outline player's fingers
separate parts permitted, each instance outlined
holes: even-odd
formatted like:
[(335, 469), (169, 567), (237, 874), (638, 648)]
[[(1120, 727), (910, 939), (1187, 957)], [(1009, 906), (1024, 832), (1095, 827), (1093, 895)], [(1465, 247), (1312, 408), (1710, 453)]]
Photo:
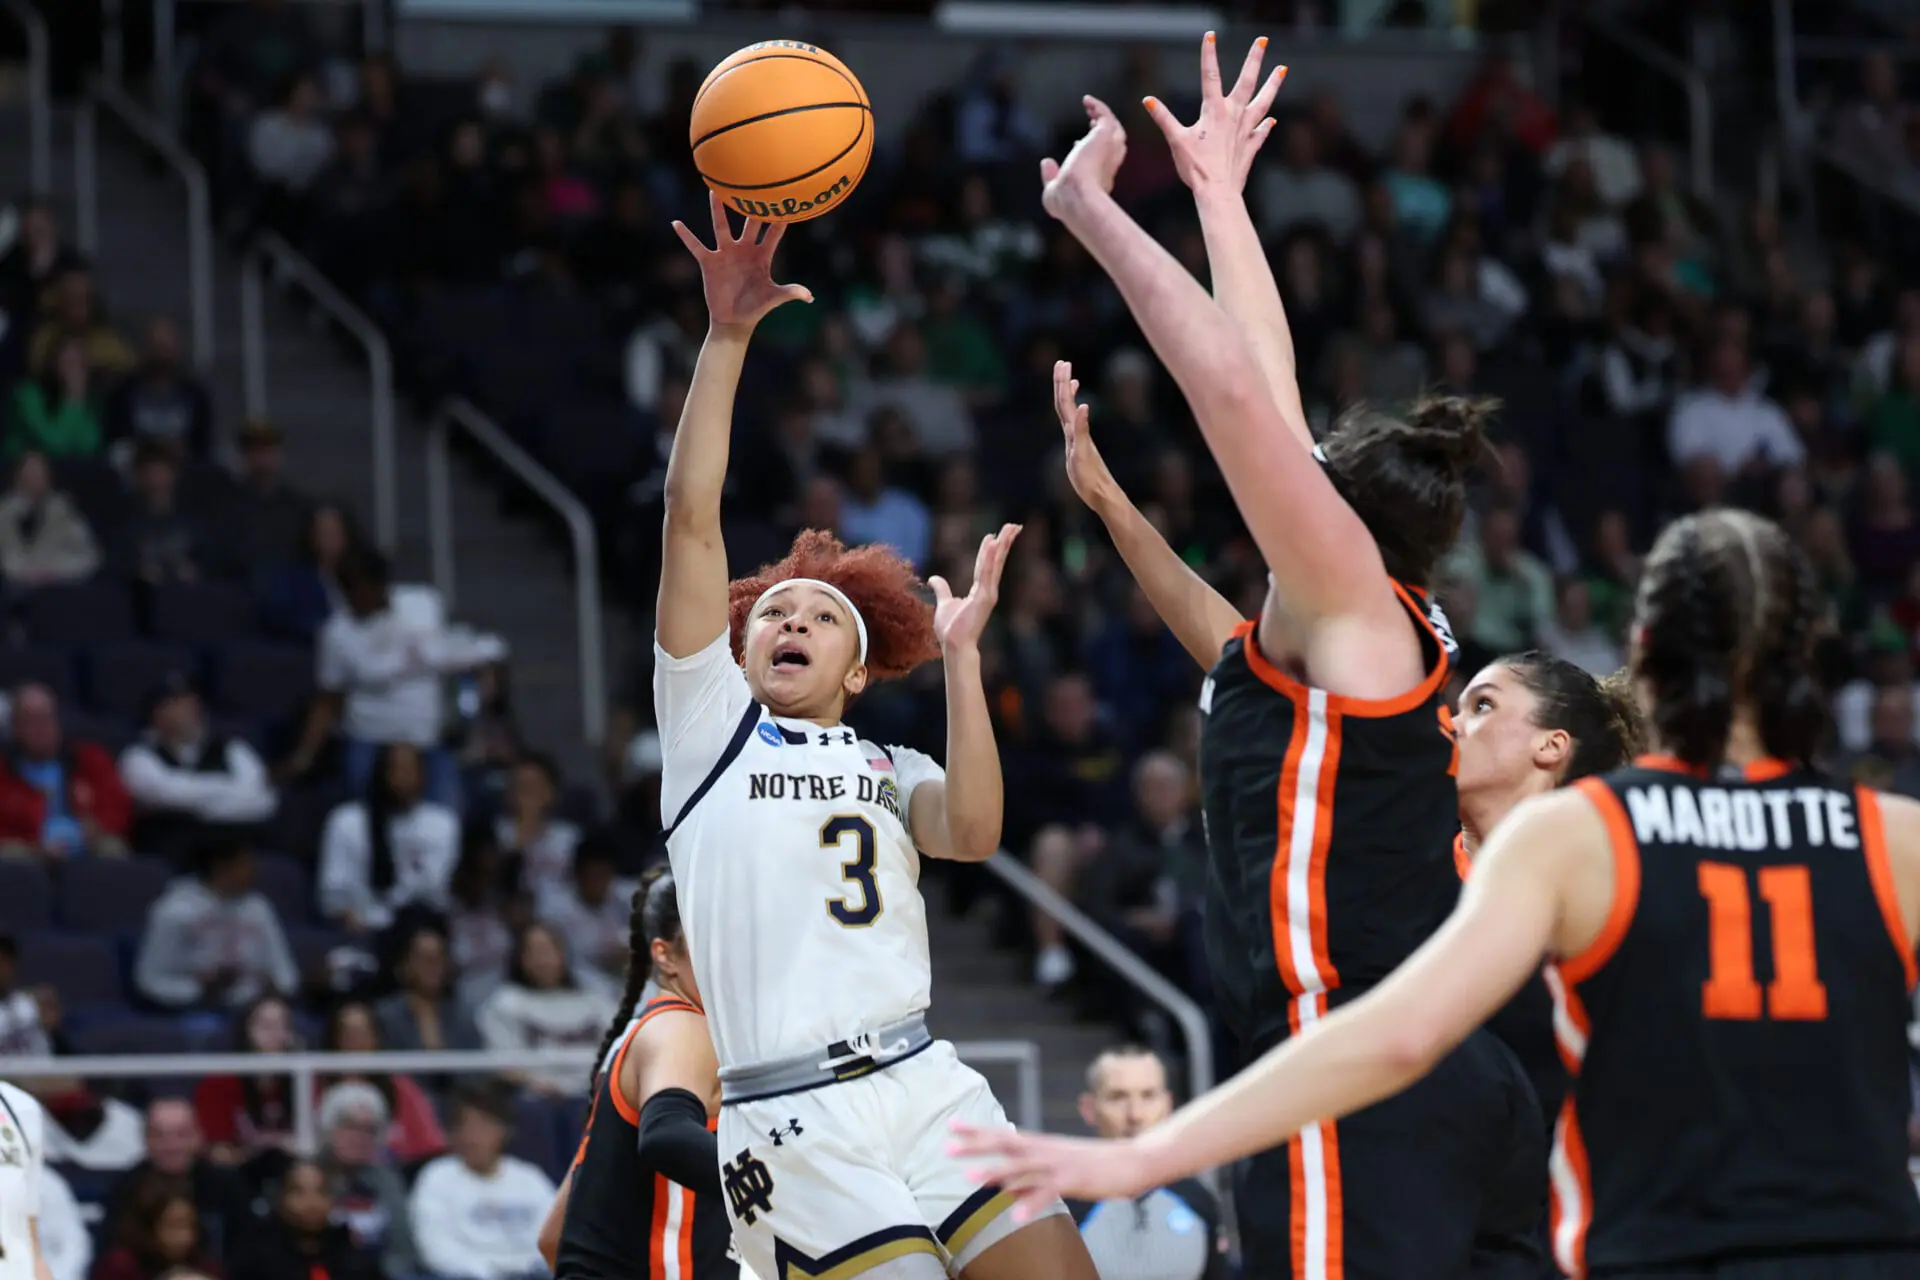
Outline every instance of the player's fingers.
[(1259, 72), (1268, 43), (1266, 36), (1261, 36), (1253, 42), (1229, 96), (1231, 100), (1243, 104), (1249, 102), (1259, 84)]
[(1201, 76), (1203, 101), (1212, 101), (1221, 97), (1221, 76), (1218, 62), (1216, 32), (1209, 31), (1204, 34), (1201, 49)]
[(1088, 94), (1082, 100), (1091, 122), (1095, 125), (1105, 123), (1117, 134), (1124, 139), (1124, 128), (1111, 108), (1103, 100)]
[(1171, 143), (1185, 128), (1159, 98), (1152, 96), (1142, 98), (1142, 104), (1149, 116)]
[(1084, 441), (1090, 439), (1090, 408), (1085, 405), (1076, 405), (1073, 430), (1078, 438)]
[(709, 204), (715, 238), (716, 250), (725, 244), (732, 236), (730, 221), (726, 208), (716, 191), (709, 190)]
[(787, 223), (762, 223), (755, 242), (769, 258), (780, 243), (787, 229)]
[(1285, 64), (1274, 69), (1248, 104), (1248, 114), (1256, 116), (1264, 116), (1270, 109), (1285, 79), (1289, 69)]
[(1058, 162), (1051, 158), (1045, 158), (1040, 163), (1040, 173), (1044, 183), (1051, 183), (1061, 170)]
[(688, 250), (697, 256), (703, 256), (710, 251), (683, 222), (676, 220), (671, 225), (675, 233)]
[(810, 304), (814, 301), (814, 297), (807, 287), (796, 284), (778, 286), (784, 298)]

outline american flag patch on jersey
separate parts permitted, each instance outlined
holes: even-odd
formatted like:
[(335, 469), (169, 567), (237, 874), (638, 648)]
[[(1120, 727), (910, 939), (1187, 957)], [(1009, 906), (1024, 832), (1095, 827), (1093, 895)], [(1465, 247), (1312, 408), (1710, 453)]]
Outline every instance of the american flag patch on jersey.
[(893, 772), (892, 760), (883, 754), (877, 757), (869, 757), (868, 762), (871, 768), (878, 772), (884, 772), (889, 773)]

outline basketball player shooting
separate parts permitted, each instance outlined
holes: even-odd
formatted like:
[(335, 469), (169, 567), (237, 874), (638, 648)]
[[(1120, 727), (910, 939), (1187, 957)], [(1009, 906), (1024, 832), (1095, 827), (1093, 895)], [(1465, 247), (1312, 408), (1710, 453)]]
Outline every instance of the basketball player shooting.
[[(720, 1183), (744, 1262), (761, 1277), (833, 1277), (1093, 1280), (1094, 1270), (1078, 1234), (1057, 1198), (1024, 1226), (1012, 1219), (1012, 1197), (976, 1185), (945, 1150), (948, 1123), (1011, 1130), (985, 1081), (925, 1028), (931, 981), (925, 908), (917, 887), (920, 856), (983, 861), (999, 844), (1004, 791), (977, 648), (1019, 527), (1010, 524), (982, 541), (967, 595), (934, 577), (929, 608), (913, 567), (884, 545), (847, 550), (825, 531), (802, 532), (786, 560), (730, 583), (720, 517), (735, 394), (752, 328), (777, 305), (810, 298), (802, 287), (773, 283), (769, 267), (783, 228), (749, 221), (737, 237), (715, 197), (712, 249), (679, 223), (674, 227), (702, 270), (710, 322), (669, 459), (655, 653), (655, 703), (663, 748), (662, 815), (685, 934), (705, 1002), (721, 1082)], [(843, 723), (847, 707), (872, 681), (902, 676), (937, 656), (944, 661), (948, 729), (946, 769), (918, 751), (866, 742)]]

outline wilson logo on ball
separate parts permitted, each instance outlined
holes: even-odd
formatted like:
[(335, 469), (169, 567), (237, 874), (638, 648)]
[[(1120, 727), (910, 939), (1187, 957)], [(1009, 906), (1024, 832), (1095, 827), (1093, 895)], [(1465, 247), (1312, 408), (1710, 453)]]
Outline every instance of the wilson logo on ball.
[(843, 175), (831, 186), (809, 199), (783, 198), (777, 202), (762, 201), (736, 195), (727, 198), (726, 203), (741, 215), (766, 221), (783, 220), (799, 220), (818, 215), (852, 189), (854, 179)]
[(689, 140), (695, 165), (705, 183), (735, 210), (747, 216), (777, 222), (796, 222), (815, 217), (842, 202), (865, 175), (875, 143), (872, 103), (857, 78), (834, 55), (802, 41), (764, 41), (740, 50), (716, 66), (703, 83), (693, 105)]

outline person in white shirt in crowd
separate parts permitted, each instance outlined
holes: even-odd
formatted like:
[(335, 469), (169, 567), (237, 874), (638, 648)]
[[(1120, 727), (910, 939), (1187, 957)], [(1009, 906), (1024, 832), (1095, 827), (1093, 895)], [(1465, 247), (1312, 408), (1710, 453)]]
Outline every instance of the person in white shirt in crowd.
[(454, 811), (425, 797), (421, 752), (407, 743), (393, 743), (377, 750), (375, 770), (363, 798), (338, 805), (328, 817), (320, 841), (318, 899), (321, 912), (355, 935), (384, 932), (401, 912), (410, 907), (443, 914), (449, 908), (451, 883), (461, 852), (461, 827)]
[(268, 186), (290, 192), (304, 191), (332, 159), (335, 145), (334, 133), (323, 115), (319, 85), (312, 75), (301, 73), (290, 82), (279, 106), (260, 114), (252, 123), (247, 142), (247, 156), (256, 177)]
[(40, 1241), (39, 1224), (45, 1152), (45, 1115), (38, 1101), (20, 1087), (0, 1080), (0, 1280), (54, 1280)]
[(0, 930), (0, 1060), (50, 1057), (53, 1052), (38, 1000), (32, 991), (20, 988), (17, 983), (18, 943), (11, 933)]
[(149, 910), (134, 971), (136, 989), (149, 1001), (170, 1009), (241, 1007), (268, 993), (294, 994), (300, 974), (273, 905), (255, 888), (256, 864), (251, 847), (236, 835), (211, 836), (194, 853), (194, 874), (176, 878)]
[(123, 751), (118, 763), (121, 778), (136, 806), (132, 842), (143, 854), (181, 858), (209, 834), (245, 828), (268, 820), (276, 809), (277, 797), (261, 758), (246, 742), (212, 731), (196, 687), (184, 673), (173, 673), (148, 696), (147, 733)]
[(374, 549), (356, 547), (343, 557), (337, 575), (347, 607), (334, 613), (322, 627), (316, 642), (316, 682), (320, 690), (309, 711), (298, 745), (281, 770), (292, 777), (309, 772), (337, 726), (344, 739), (346, 780), (358, 790), (374, 770), (374, 755), (383, 743), (406, 743), (420, 750), (425, 760), (427, 797), (458, 810), (461, 786), (458, 760), (440, 745), (445, 716), (443, 679), (504, 659), (507, 650), (499, 638), (448, 624), (440, 594), (428, 587), (392, 585), (387, 559)]
[(1608, 207), (1617, 210), (1623, 208), (1641, 193), (1644, 185), (1637, 153), (1631, 143), (1602, 131), (1593, 108), (1583, 103), (1574, 105), (1567, 113), (1565, 131), (1548, 152), (1544, 164), (1546, 175), (1556, 180), (1574, 160), (1584, 160), (1591, 169), (1599, 196)]
[(536, 1247), (537, 1231), (557, 1188), (537, 1166), (504, 1153), (510, 1133), (512, 1112), (506, 1099), (492, 1086), (479, 1082), (466, 1084), (455, 1095), (451, 1153), (428, 1162), (415, 1180), (409, 1210), (415, 1244), (422, 1267), (441, 1280), (513, 1280), (547, 1273)]
[(85, 580), (98, 569), (101, 558), (99, 545), (84, 515), (66, 494), (55, 490), (49, 462), (43, 453), (29, 452), (22, 455), (16, 465), (12, 487), (0, 498), (0, 575), (10, 587), (23, 588)]
[(538, 917), (570, 941), (576, 955), (611, 978), (624, 974), (629, 944), (629, 923), (631, 899), (638, 882), (618, 876), (619, 851), (610, 833), (596, 832), (585, 837), (574, 850), (570, 882), (551, 887), (537, 905)]
[(1610, 677), (1624, 665), (1624, 656), (1619, 645), (1594, 618), (1590, 592), (1585, 580), (1576, 576), (1566, 576), (1555, 585), (1555, 608), (1552, 616), (1539, 622), (1535, 638), (1539, 647), (1571, 663), (1599, 679)]
[(502, 856), (492, 830), (484, 823), (468, 823), (463, 831), (461, 857), (452, 879), (450, 909), (446, 918), (448, 953), (456, 974), (455, 993), (468, 1007), (476, 1009), (503, 981), (515, 947), (515, 929), (529, 917), (529, 904), (524, 895), (510, 893), (504, 883)]
[(1681, 471), (1691, 502), (1702, 507), (1717, 504), (1728, 484), (1748, 473), (1802, 464), (1807, 452), (1785, 411), (1753, 385), (1749, 358), (1744, 344), (1737, 336), (1723, 336), (1714, 343), (1708, 362), (1706, 384), (1679, 397), (1669, 423), (1668, 444), (1672, 463)]
[[(480, 1006), (475, 1018), (487, 1049), (522, 1050), (549, 1047), (591, 1047), (597, 1044), (617, 1007), (617, 1000), (600, 981), (583, 982), (579, 971), (570, 964), (564, 939), (551, 927), (537, 922), (521, 929), (505, 980)], [(506, 1071), (502, 1077), (549, 1097), (581, 1096), (586, 1092), (587, 1082), (575, 1066)]]
[(1362, 212), (1359, 192), (1351, 177), (1321, 162), (1319, 137), (1312, 121), (1298, 116), (1285, 126), (1281, 164), (1259, 166), (1254, 177), (1264, 233), (1275, 237), (1301, 225), (1321, 226), (1336, 242), (1343, 242), (1358, 228)]
[(94, 1250), (92, 1237), (75, 1196), (65, 1178), (54, 1167), (43, 1167), (40, 1172), (38, 1231), (39, 1246), (51, 1280), (86, 1280), (93, 1260)]
[[(548, 894), (566, 888), (581, 832), (575, 824), (557, 816), (561, 780), (558, 767), (550, 756), (536, 752), (523, 755), (516, 763), (509, 778), (504, 810), (495, 822), (495, 838), (504, 857), (507, 881), (539, 902)], [(625, 926), (622, 922), (622, 946)]]

